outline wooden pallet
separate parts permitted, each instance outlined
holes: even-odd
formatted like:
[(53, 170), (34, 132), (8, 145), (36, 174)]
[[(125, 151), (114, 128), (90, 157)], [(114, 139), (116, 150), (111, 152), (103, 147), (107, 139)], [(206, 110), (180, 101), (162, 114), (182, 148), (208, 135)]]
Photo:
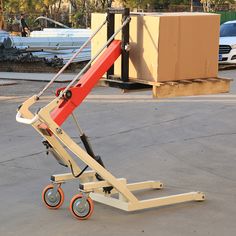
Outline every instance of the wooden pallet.
[(231, 70), (236, 69), (236, 63), (232, 64), (219, 64), (219, 71), (226, 70)]
[(141, 80), (130, 80), (132, 81), (140, 83), (147, 84), (152, 86), (153, 96), (155, 98), (168, 98), (182, 96), (186, 96), (205, 95), (214, 94), (225, 93), (229, 92), (230, 88), (230, 83), (233, 79), (229, 79), (216, 77), (217, 78), (197, 79), (189, 80), (185, 80), (169, 82), (153, 82)]

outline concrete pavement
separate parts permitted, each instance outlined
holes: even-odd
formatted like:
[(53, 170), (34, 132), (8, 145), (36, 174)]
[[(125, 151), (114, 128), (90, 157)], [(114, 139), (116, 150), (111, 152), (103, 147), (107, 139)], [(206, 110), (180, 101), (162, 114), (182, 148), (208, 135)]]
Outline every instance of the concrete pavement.
[[(65, 203), (59, 210), (55, 211), (46, 209), (41, 202), (41, 191), (49, 182), (50, 174), (66, 172), (66, 168), (60, 167), (51, 156), (46, 156), (44, 147), (41, 143), (41, 137), (29, 126), (20, 124), (15, 121), (16, 108), (26, 97), (38, 92), (45, 83), (20, 81), (16, 86), (0, 86), (0, 228), (0, 236), (25, 236), (32, 235), (36, 236), (67, 235), (100, 236), (138, 235), (184, 236), (194, 235), (231, 236), (236, 234), (235, 222), (236, 218), (236, 104), (236, 84), (232, 83), (232, 90), (230, 94), (171, 99), (153, 100), (149, 91), (126, 94), (121, 94), (119, 90), (110, 88), (95, 88), (90, 96), (77, 111), (81, 125), (88, 135), (97, 154), (101, 155), (106, 166), (116, 177), (126, 177), (131, 182), (149, 180), (162, 180), (166, 186), (162, 191), (155, 191), (141, 192), (136, 195), (141, 199), (198, 190), (206, 193), (207, 200), (201, 203), (195, 202), (128, 213), (110, 207), (95, 203), (95, 212), (88, 221), (79, 221), (73, 218), (68, 209), (70, 200), (77, 192), (78, 182), (74, 181), (63, 185), (65, 196)], [(68, 120), (64, 128), (77, 140), (78, 135), (72, 121)], [(236, 71), (223, 71), (220, 75), (232, 78), (236, 77)], [(56, 87), (52, 87), (47, 94), (47, 101)]]
[[(57, 74), (55, 73), (28, 73), (10, 72), (0, 72), (0, 79), (17, 80), (36, 81), (49, 81)], [(67, 82), (72, 80), (77, 74), (69, 73), (63, 73), (57, 80), (57, 81), (62, 82)]]

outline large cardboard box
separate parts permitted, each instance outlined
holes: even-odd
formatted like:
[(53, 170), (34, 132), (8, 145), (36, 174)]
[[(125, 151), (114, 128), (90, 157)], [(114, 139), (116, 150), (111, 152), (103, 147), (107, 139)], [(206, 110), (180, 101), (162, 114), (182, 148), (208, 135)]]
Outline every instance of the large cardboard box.
[[(145, 14), (132, 14), (130, 25), (130, 43), (131, 47), (130, 54), (130, 67), (129, 71), (130, 79), (152, 81), (157, 82), (196, 79), (202, 79), (212, 77), (216, 77), (218, 73), (218, 59), (219, 37), (220, 16), (216, 14), (204, 13), (147, 13)], [(92, 55), (95, 55), (96, 53), (106, 41), (106, 25), (92, 41)], [(107, 15), (95, 12), (92, 16), (92, 30), (95, 30), (104, 20)], [(115, 74), (120, 77), (121, 71), (120, 60), (119, 58), (115, 64)], [(121, 15), (116, 15), (116, 30), (121, 24)], [(121, 33), (115, 38), (121, 39)]]

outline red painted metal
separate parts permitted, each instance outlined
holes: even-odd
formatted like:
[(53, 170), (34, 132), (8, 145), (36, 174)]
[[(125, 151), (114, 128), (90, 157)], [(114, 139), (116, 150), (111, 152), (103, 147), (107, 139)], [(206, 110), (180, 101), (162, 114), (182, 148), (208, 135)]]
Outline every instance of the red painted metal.
[(61, 125), (73, 111), (77, 107), (78, 107), (97, 83), (98, 81), (106, 72), (113, 64), (121, 54), (121, 40), (114, 40), (90, 68), (81, 78), (77, 84), (69, 90), (72, 92), (72, 97), (68, 100), (62, 98), (59, 104), (59, 106), (52, 111), (51, 114), (52, 119), (59, 125)]

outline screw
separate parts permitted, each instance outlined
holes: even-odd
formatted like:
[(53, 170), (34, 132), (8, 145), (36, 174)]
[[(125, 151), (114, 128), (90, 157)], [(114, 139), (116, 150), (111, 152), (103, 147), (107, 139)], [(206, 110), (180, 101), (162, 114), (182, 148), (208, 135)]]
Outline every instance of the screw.
[(129, 44), (126, 44), (125, 47), (125, 51), (128, 51), (126, 52), (130, 51), (131, 48)]
[(62, 134), (62, 130), (60, 128), (56, 128), (56, 132), (59, 134)]

